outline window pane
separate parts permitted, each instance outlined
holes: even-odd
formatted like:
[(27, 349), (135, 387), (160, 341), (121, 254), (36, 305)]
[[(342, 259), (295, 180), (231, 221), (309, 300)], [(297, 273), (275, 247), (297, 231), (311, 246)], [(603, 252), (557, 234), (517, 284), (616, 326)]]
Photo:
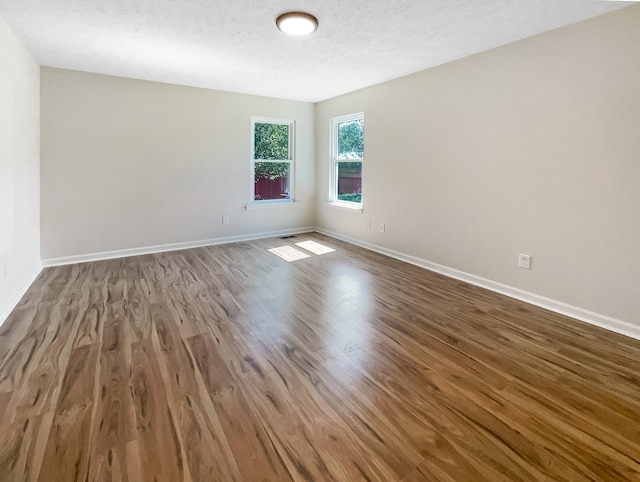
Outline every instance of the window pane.
[(254, 200), (279, 200), (290, 199), (290, 162), (255, 162), (255, 173)]
[(283, 160), (290, 159), (289, 154), (289, 126), (281, 124), (261, 123), (255, 123), (254, 126), (254, 159), (277, 160)]
[(362, 162), (338, 162), (337, 187), (337, 200), (358, 203), (362, 203)]
[(364, 123), (363, 119), (356, 120), (340, 123), (338, 125), (338, 159), (359, 159), (363, 158), (364, 144), (364, 140), (363, 129)]

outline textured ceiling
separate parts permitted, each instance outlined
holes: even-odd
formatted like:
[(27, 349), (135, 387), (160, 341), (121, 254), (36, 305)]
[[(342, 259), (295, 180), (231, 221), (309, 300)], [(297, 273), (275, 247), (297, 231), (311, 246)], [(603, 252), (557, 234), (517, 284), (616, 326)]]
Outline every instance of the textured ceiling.
[[(626, 6), (631, 3), (590, 0), (235, 0), (0, 0), (0, 14), (24, 43), (41, 65), (178, 84), (315, 102), (425, 69)], [(320, 27), (316, 33), (306, 38), (287, 37), (276, 29), (273, 19), (288, 10), (307, 11), (319, 17)]]

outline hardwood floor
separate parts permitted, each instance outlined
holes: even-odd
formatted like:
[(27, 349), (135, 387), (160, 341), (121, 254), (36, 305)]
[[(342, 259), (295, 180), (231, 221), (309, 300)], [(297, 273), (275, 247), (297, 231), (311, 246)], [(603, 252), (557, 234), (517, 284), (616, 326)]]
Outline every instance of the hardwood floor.
[[(15, 481), (357, 481), (640, 481), (640, 342), (313, 233), (287, 239), (271, 239), (45, 269), (0, 331), (0, 482)], [(267, 250), (311, 239), (336, 250), (289, 263)]]

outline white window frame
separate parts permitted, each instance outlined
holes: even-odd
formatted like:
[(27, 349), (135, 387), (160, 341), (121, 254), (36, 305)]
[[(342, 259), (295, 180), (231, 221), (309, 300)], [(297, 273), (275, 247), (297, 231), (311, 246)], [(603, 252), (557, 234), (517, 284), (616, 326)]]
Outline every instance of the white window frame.
[[(290, 119), (285, 119), (265, 117), (253, 116), (251, 119), (251, 169), (250, 200), (249, 204), (257, 205), (280, 204), (287, 204), (295, 202), (294, 192), (295, 190), (295, 121)], [(256, 162), (282, 163), (289, 164), (289, 198), (280, 200), (255, 200), (255, 166)], [(277, 160), (271, 160), (255, 159), (255, 124), (268, 124), (287, 125), (289, 136), (289, 150), (288, 148), (289, 159)]]
[[(344, 162), (362, 162), (363, 170), (363, 179), (364, 177), (365, 155), (361, 158), (342, 160), (338, 158), (338, 128), (339, 124), (352, 121), (362, 120), (364, 125), (364, 112), (351, 114), (337, 117), (330, 119), (330, 157), (329, 196), (329, 202), (332, 204), (353, 209), (363, 209), (363, 202), (358, 203), (349, 201), (339, 200), (337, 191), (338, 189), (338, 171), (339, 163)], [(364, 147), (366, 151), (366, 144)]]

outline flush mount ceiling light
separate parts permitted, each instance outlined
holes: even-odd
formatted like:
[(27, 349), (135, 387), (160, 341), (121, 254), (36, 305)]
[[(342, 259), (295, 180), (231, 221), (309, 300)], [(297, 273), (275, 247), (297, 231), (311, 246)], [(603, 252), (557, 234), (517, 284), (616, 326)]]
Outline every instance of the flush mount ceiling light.
[(276, 22), (278, 29), (284, 33), (291, 35), (300, 36), (308, 35), (314, 32), (318, 26), (318, 19), (314, 16), (310, 14), (301, 12), (288, 12), (277, 17)]

